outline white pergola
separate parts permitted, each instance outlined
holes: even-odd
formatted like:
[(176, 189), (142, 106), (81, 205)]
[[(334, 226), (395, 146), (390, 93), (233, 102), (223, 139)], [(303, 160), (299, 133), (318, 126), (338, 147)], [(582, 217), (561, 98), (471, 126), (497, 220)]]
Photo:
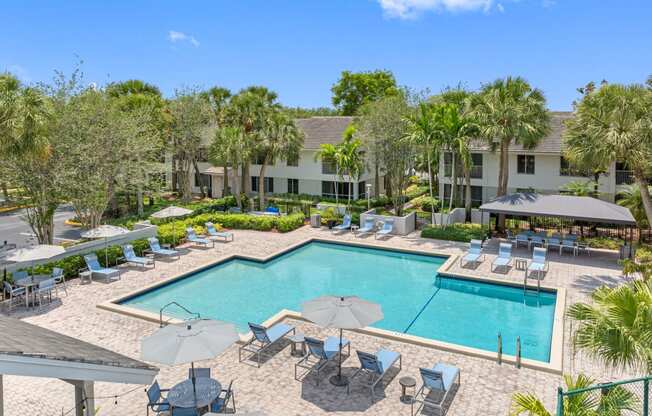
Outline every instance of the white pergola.
[(92, 344), (12, 318), (0, 317), (0, 390), (0, 416), (4, 416), (3, 395), (3, 375), (54, 378), (67, 382), (74, 386), (76, 416), (94, 416), (95, 405), (94, 400), (94, 382), (104, 382), (147, 385), (151, 383), (158, 372), (157, 368)]

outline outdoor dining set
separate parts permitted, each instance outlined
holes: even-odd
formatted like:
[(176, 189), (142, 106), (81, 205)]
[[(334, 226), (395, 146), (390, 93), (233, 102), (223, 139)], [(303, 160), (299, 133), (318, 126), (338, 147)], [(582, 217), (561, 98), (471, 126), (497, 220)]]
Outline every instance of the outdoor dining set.
[(54, 268), (51, 274), (39, 274), (31, 275), (26, 271), (17, 271), (13, 273), (13, 284), (5, 280), (3, 284), (4, 289), (7, 294), (9, 302), (9, 309), (12, 309), (16, 301), (24, 301), (26, 307), (35, 307), (38, 299), (38, 307), (41, 308), (44, 298), (51, 302), (52, 300), (52, 292), (55, 292), (56, 297), (60, 288), (67, 294), (67, 290), (64, 273), (61, 268)]
[(561, 256), (565, 250), (572, 252), (574, 256), (583, 253), (590, 254), (588, 246), (584, 244), (579, 243), (577, 235), (569, 234), (554, 233), (550, 236), (545, 232), (536, 232), (529, 230), (515, 235), (510, 231), (507, 232), (507, 240), (517, 248), (522, 245), (527, 247), (530, 251), (534, 247), (540, 247), (548, 249), (546, 250), (558, 249)]

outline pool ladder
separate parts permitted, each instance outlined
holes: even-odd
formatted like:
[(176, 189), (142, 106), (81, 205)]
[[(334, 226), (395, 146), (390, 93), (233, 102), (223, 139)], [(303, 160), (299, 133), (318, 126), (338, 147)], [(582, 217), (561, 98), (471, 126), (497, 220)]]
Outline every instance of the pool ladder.
[(190, 315), (195, 319), (199, 319), (201, 317), (200, 313), (191, 311), (182, 305), (174, 301), (173, 301), (169, 303), (160, 308), (159, 313), (159, 323), (161, 328), (167, 325), (168, 321), (164, 321), (163, 318), (163, 314), (164, 310), (171, 306), (175, 306), (181, 309)]
[[(515, 364), (516, 368), (521, 368), (521, 359), (522, 357), (520, 336), (517, 336), (516, 343), (516, 349)], [(497, 335), (497, 361), (499, 365), (502, 364), (503, 343), (500, 331)]]
[[(528, 289), (527, 283), (528, 279), (528, 275), (527, 270), (525, 271), (523, 287), (524, 295), (525, 295)], [(537, 283), (537, 288), (536, 290), (538, 296), (540, 293), (541, 288), (540, 285), (541, 279), (539, 278), (536, 279)]]

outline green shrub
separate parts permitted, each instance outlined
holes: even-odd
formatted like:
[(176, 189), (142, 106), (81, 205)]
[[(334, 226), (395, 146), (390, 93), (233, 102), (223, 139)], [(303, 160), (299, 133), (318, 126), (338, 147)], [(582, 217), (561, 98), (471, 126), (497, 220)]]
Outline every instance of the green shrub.
[(277, 230), (282, 233), (292, 231), (304, 225), (305, 215), (301, 212), (296, 213), (285, 216), (282, 216), (278, 218)]
[(421, 233), (421, 237), (428, 238), (453, 241), (468, 242), (474, 239), (484, 239), (487, 235), (488, 229), (478, 224), (454, 224), (447, 226), (429, 226), (423, 229)]
[(411, 200), (411, 202), (415, 208), (419, 208), (423, 211), (431, 212), (433, 205), (436, 213), (438, 211), (440, 202), (437, 198), (432, 197), (425, 195), (423, 195), (418, 197)]
[(642, 245), (637, 248), (636, 253), (636, 260), (641, 263), (648, 263), (652, 262), (652, 246), (648, 245)]
[(615, 238), (605, 237), (591, 237), (589, 238), (581, 238), (580, 242), (587, 245), (592, 248), (596, 248), (614, 250), (618, 250), (623, 243), (624, 245), (624, 240)]
[(405, 192), (405, 196), (409, 199), (413, 199), (419, 197), (428, 193), (429, 191), (429, 187), (427, 186), (419, 185), (415, 183), (415, 184), (411, 185), (407, 188)]

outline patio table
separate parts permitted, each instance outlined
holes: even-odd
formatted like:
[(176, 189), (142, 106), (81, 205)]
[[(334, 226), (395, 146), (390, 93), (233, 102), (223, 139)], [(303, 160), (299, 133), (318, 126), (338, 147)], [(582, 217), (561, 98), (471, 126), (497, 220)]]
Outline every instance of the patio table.
[(209, 406), (218, 396), (221, 391), (221, 385), (218, 381), (211, 378), (203, 377), (195, 378), (196, 394), (196, 400), (193, 391), (192, 379), (188, 379), (178, 384), (171, 388), (168, 394), (167, 399), (171, 406), (175, 408), (203, 408)]
[[(42, 282), (47, 280), (52, 277), (49, 275), (35, 275), (16, 281), (15, 283), (17, 286), (24, 287), (26, 291), (27, 303), (28, 308), (29, 306), (29, 300), (31, 296), (30, 295), (31, 292), (33, 296), (33, 288), (37, 286)], [(35, 299), (32, 299), (32, 306), (35, 306)]]

